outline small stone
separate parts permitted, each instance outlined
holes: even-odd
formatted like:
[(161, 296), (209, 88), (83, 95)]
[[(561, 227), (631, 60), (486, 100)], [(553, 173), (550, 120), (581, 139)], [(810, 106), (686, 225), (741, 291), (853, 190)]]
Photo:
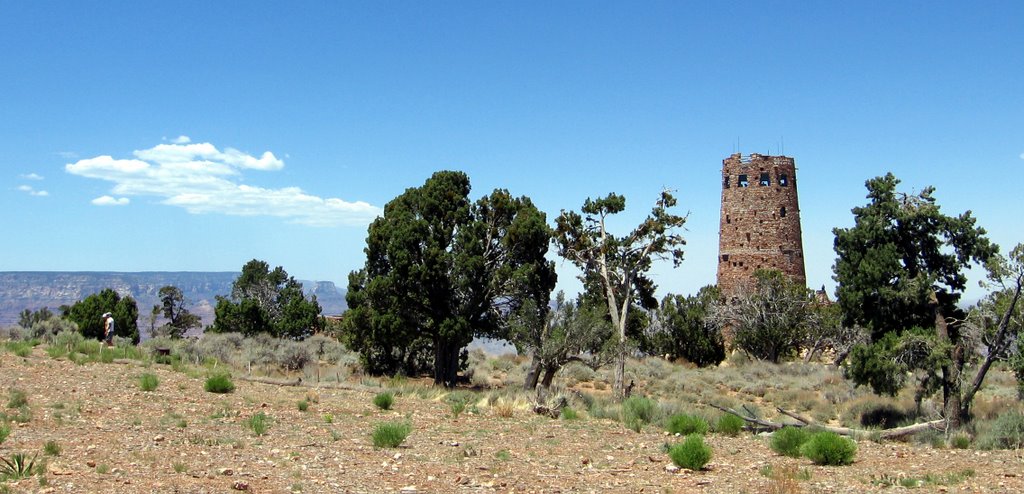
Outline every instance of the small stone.
[(436, 477), (431, 475), (427, 477), (427, 481), (430, 482), (435, 481), (436, 479)]
[(413, 485), (408, 485), (410, 486), (405, 486), (400, 489), (401, 494), (402, 493), (407, 493), (409, 494), (418, 492), (417, 486)]
[(232, 489), (241, 491), (245, 491), (249, 490), (249, 485), (247, 482), (243, 481), (235, 481), (232, 485)]
[(95, 468), (96, 466), (96, 462), (93, 460), (88, 460), (86, 463), (86, 465), (90, 468)]
[(153, 439), (154, 442), (163, 442), (165, 439), (166, 438), (162, 435), (156, 435)]
[(217, 471), (218, 474), (224, 476), (230, 476), (234, 473), (232, 469), (228, 468), (219, 468)]
[(393, 459), (397, 461), (398, 460), (402, 458), (402, 454), (400, 453), (396, 453), (393, 457)]
[(111, 469), (110, 473), (115, 475), (120, 473), (121, 471), (120, 469), (115, 467), (116, 468)]
[(679, 471), (680, 469), (681, 468), (673, 464), (667, 464), (665, 467), (665, 471), (669, 473), (675, 473)]

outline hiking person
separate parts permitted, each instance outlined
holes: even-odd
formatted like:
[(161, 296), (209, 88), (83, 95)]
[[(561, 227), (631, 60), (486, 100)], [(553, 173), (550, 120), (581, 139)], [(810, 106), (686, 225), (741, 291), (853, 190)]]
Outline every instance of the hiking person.
[(105, 328), (104, 336), (105, 342), (107, 346), (112, 346), (112, 342), (114, 335), (114, 319), (111, 314), (112, 313), (107, 312), (101, 316), (104, 322), (104, 330)]

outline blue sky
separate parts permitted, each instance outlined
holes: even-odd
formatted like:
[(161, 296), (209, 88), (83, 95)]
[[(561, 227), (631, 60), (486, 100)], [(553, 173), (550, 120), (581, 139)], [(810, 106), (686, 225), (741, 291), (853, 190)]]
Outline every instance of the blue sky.
[[(1020, 2), (256, 2), (35, 2), (0, 0), (0, 227), (7, 234), (0, 255), (0, 270), (237, 271), (252, 257), (282, 266), (297, 278), (344, 281), (349, 271), (362, 266), (366, 225), (390, 199), (442, 169), (462, 169), (472, 178), (474, 199), (498, 187), (531, 197), (552, 221), (561, 209), (577, 209), (586, 198), (617, 192), (627, 196), (627, 211), (614, 226), (623, 232), (645, 215), (662, 187), (676, 188), (681, 211), (689, 211), (686, 260), (679, 269), (656, 268), (660, 292), (688, 293), (714, 281), (720, 201), (720, 161), (735, 151), (793, 155), (797, 163), (809, 286), (831, 285), (833, 227), (852, 224), (850, 208), (865, 203), (863, 181), (892, 170), (910, 191), (934, 184), (939, 202), (949, 214), (971, 209), (1003, 250), (1022, 240), (1019, 216), (1024, 204), (1018, 181), (1024, 161), (1024, 5)], [(573, 290), (572, 273), (564, 264), (562, 287)]]

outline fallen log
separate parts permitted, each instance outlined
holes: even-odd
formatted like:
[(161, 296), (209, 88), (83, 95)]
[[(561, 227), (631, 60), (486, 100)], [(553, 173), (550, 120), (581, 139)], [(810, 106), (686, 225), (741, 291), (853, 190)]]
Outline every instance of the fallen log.
[(745, 415), (730, 408), (710, 404), (711, 407), (738, 417), (750, 424), (771, 430), (778, 430), (786, 426), (801, 427), (813, 427), (840, 435), (851, 437), (865, 437), (877, 434), (880, 439), (891, 439), (903, 437), (927, 430), (946, 431), (946, 419), (941, 419), (884, 430), (871, 430), (829, 426), (819, 424), (808, 418), (791, 411), (785, 410), (780, 407), (775, 407), (778, 412), (795, 420), (797, 423), (781, 423), (757, 418), (750, 415)]
[(287, 380), (249, 376), (234, 376), (238, 379), (244, 381), (283, 386), (298, 386), (302, 385), (302, 380), (300, 377), (293, 380)]

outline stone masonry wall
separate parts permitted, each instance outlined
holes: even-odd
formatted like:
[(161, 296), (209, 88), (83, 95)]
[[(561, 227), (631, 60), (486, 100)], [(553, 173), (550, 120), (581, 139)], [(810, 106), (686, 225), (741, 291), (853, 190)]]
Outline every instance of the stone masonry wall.
[(776, 269), (794, 281), (806, 284), (795, 163), (792, 157), (752, 154), (747, 157), (735, 153), (723, 161), (720, 231), (720, 245), (717, 274), (718, 286), (727, 299), (735, 294), (739, 287), (751, 280), (756, 269)]

